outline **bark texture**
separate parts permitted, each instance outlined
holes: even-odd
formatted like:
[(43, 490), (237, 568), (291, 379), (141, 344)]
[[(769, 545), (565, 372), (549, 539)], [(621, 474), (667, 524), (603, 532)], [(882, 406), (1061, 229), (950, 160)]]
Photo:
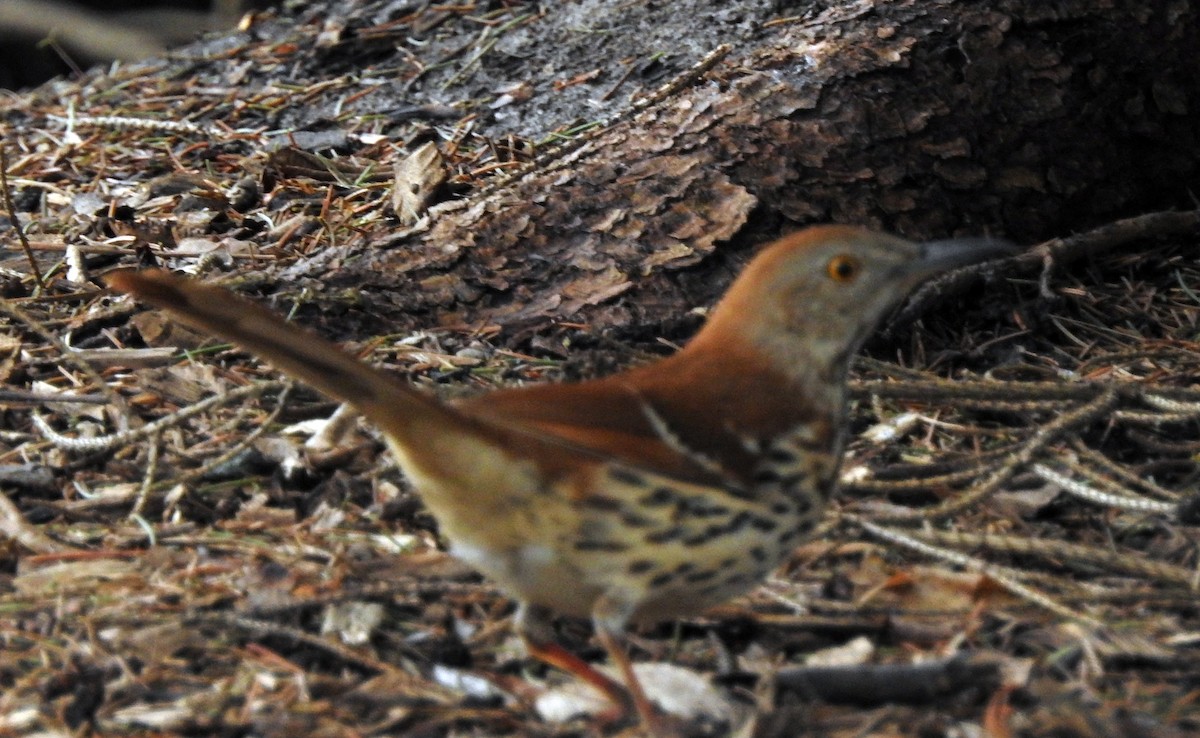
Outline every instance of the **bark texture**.
[(1197, 183), (1198, 144), (1198, 14), (1188, 3), (1086, 2), (926, 2), (847, 3), (809, 21), (776, 24), (757, 49), (738, 48), (702, 78), (642, 111), (628, 114), (555, 160), (488, 194), (436, 209), (429, 222), (411, 231), (377, 237), (363, 259), (342, 261), (332, 281), (392, 296), (403, 313), (430, 311), (447, 324), (495, 323), (513, 331), (539, 328), (555, 318), (621, 326), (659, 311), (707, 303), (718, 295), (734, 271), (725, 259), (705, 259), (725, 248), (741, 264), (750, 245), (802, 224), (828, 221), (869, 224), (915, 238), (990, 232), (1029, 243), (1149, 209), (1188, 205)]

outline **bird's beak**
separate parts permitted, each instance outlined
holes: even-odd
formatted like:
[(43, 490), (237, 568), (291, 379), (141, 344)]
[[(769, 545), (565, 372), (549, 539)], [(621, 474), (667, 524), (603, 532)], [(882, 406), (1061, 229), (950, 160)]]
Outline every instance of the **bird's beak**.
[(1014, 255), (1020, 250), (1016, 245), (1006, 240), (989, 238), (963, 238), (932, 241), (920, 244), (920, 256), (911, 263), (913, 276), (926, 276), (985, 261)]

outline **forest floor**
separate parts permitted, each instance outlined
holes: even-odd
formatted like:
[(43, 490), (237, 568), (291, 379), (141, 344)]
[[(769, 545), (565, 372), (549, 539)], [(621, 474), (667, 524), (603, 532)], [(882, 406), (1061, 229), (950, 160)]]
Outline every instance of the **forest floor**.
[[(664, 42), (648, 32), (639, 48), (602, 48), (625, 71), (564, 78), (537, 118), (519, 103), (534, 90), (520, 85), (622, 34), (603, 33), (604, 3), (575, 3), (547, 57), (524, 52), (521, 5), (503, 6), (482, 24), (435, 5), (407, 24), (381, 23), (352, 48), (338, 44), (336, 26), (320, 27), (328, 44), (303, 45), (321, 19), (298, 19), (296, 37), (227, 36), (166, 60), (54, 83), (0, 104), (8, 176), (3, 192), (19, 218), (29, 257), (11, 225), (0, 226), (0, 376), (7, 386), (0, 413), (0, 735), (587, 735), (599, 730), (589, 716), (558, 720), (554, 704), (583, 705), (564, 675), (527, 660), (507, 625), (514, 607), (501, 591), (445, 554), (435, 526), (370, 427), (329, 422), (335, 404), (278, 380), (270, 368), (99, 289), (96, 276), (115, 266), (158, 263), (220, 279), (218, 266), (251, 296), (288, 295), (274, 305), (443, 397), (515, 383), (582, 379), (663, 354), (697, 327), (696, 315), (619, 328), (550, 320), (540, 334), (512, 336), (491, 325), (445, 325), (432, 315), (377, 315), (359, 324), (304, 310), (305, 289), (320, 290), (319, 276), (295, 268), (322, 248), (353, 252), (395, 228), (392, 142), (442, 141), (448, 178), (438, 197), (464, 198), (547, 140), (586, 131), (589, 121), (564, 118), (576, 93), (597, 100), (597, 120), (612, 112), (603, 101), (649, 90), (699, 61), (708, 43), (674, 44), (676, 56), (647, 52)], [(757, 591), (701, 616), (635, 633), (634, 660), (676, 665), (667, 677), (693, 686), (702, 705), (687, 707), (697, 734), (873, 736), (1185, 736), (1200, 732), (1200, 349), (1200, 283), (1195, 222), (1172, 213), (1139, 221), (1071, 268), (992, 273), (986, 292), (930, 301), (872, 342), (857, 363), (842, 492), (822, 531)], [(412, 27), (427, 35), (441, 64), (405, 72), (412, 84), (445, 91), (409, 104), (403, 90), (356, 86)], [(694, 2), (720, 34), (752, 34), (770, 2), (726, 12)], [(604, 659), (586, 624), (566, 620), (558, 628), (564, 644), (590, 661)], [(282, 83), (300, 68), (320, 68), (322, 83)], [(679, 4), (639, 3), (645, 24)]]

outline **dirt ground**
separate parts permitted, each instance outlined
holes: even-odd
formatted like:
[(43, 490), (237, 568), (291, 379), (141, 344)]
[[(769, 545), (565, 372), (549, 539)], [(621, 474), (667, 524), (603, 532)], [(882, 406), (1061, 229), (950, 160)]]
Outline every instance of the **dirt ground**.
[[(492, 325), (444, 325), (433, 312), (390, 314), (363, 296), (345, 295), (349, 318), (307, 307), (323, 275), (401, 225), (393, 210), (391, 166), (423, 141), (439, 141), (449, 175), (437, 199), (469, 198), (536, 149), (620, 112), (697, 63), (720, 42), (751, 43), (771, 20), (815, 16), (828, 5), (772, 2), (490, 3), (457, 7), (398, 1), (364, 0), (337, 14), (301, 6), (263, 17), (247, 31), (187, 47), (164, 60), (97, 71), (0, 102), (10, 198), (32, 257), (9, 222), (0, 226), (0, 378), (0, 735), (441, 736), (637, 734), (633, 724), (599, 727), (593, 716), (557, 720), (554, 704), (583, 705), (565, 675), (527, 660), (508, 627), (514, 607), (501, 591), (446, 555), (435, 526), (370, 427), (329, 422), (335, 404), (278, 380), (271, 368), (98, 288), (96, 276), (111, 268), (153, 262), (223, 280), (445, 397), (514, 383), (586, 378), (666, 353), (696, 330), (702, 310), (665, 315), (643, 305), (632, 325), (587, 325), (547, 312), (538, 329), (513, 335)], [(966, 294), (929, 302), (871, 343), (856, 366), (843, 493), (820, 533), (755, 593), (695, 618), (641, 630), (631, 637), (635, 661), (676, 666), (658, 689), (692, 694), (700, 706), (685, 707), (697, 735), (962, 736), (1182, 736), (1200, 733), (1200, 464), (1200, 276), (1196, 213), (1160, 213), (1076, 237), (1071, 268), (1055, 266), (1055, 245), (973, 280)], [(561, 621), (561, 641), (589, 661), (604, 660), (586, 622)], [(667, 15), (696, 17), (694, 34), (665, 33)]]

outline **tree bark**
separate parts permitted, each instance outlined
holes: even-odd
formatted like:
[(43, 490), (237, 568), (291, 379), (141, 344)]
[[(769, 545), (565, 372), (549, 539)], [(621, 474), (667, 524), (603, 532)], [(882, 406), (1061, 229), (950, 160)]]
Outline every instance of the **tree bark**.
[[(828, 221), (867, 224), (916, 238), (990, 232), (1028, 243), (1152, 209), (1189, 205), (1197, 184), (1197, 57), (1200, 29), (1195, 10), (1186, 3), (1014, 1), (989, 3), (942, 0), (935, 2), (842, 3), (810, 21), (773, 25), (756, 49), (738, 48), (697, 80), (643, 110), (628, 113), (559, 156), (491, 192), (435, 208), (431, 218), (408, 232), (377, 235), (362, 259), (342, 261), (331, 281), (397, 297), (400, 313), (433, 312), (443, 324), (497, 324), (511, 331), (539, 330), (555, 319), (621, 326), (713, 301), (756, 243), (803, 224)], [(732, 258), (708, 258), (719, 250)]]

